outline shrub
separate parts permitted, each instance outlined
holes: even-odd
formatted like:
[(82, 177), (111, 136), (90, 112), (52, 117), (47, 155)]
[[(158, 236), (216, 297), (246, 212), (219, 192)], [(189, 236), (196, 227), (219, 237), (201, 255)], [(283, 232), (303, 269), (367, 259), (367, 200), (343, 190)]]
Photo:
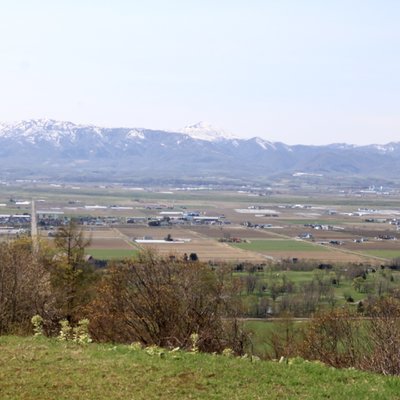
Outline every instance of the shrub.
[(368, 318), (368, 334), (371, 350), (365, 354), (364, 361), (362, 367), (365, 369), (372, 370), (387, 375), (400, 375), (400, 300), (393, 298), (382, 298), (374, 304), (367, 307), (366, 312)]
[(335, 367), (350, 367), (359, 366), (364, 352), (362, 333), (361, 326), (361, 321), (355, 317), (354, 313), (347, 309), (335, 309), (330, 311), (321, 312), (317, 314), (312, 318), (304, 332), (303, 342), (301, 348), (301, 353), (304, 358), (314, 360), (318, 360)]
[(27, 238), (22, 238), (0, 243), (0, 334), (8, 334), (12, 333), (23, 334), (30, 334), (32, 331), (32, 316), (38, 314), (44, 319), (49, 312), (52, 303), (51, 294), (49, 287), (49, 274), (43, 266), (41, 259), (43, 254), (39, 253), (33, 254), (31, 240)]
[(65, 320), (60, 321), (61, 328), (59, 332), (58, 339), (61, 341), (67, 341), (72, 339), (72, 328), (69, 323), (68, 320), (64, 319)]
[(34, 315), (31, 320), (31, 322), (33, 326), (34, 336), (42, 336), (43, 334), (43, 318), (39, 315)]
[(130, 343), (137, 341), (146, 346), (154, 345), (173, 348), (177, 347), (191, 349), (193, 345), (193, 331), (198, 335), (195, 346), (201, 351), (220, 352), (228, 346), (238, 353), (242, 353), (244, 346), (244, 337), (236, 321), (237, 303), (235, 299), (236, 289), (229, 270), (226, 274), (223, 270), (214, 271), (207, 265), (199, 262), (191, 263), (160, 257), (153, 253), (148, 252), (140, 255), (137, 261), (127, 260), (111, 266), (98, 286), (97, 291), (98, 295), (87, 309), (91, 317), (91, 332), (94, 339), (101, 341), (112, 341)]

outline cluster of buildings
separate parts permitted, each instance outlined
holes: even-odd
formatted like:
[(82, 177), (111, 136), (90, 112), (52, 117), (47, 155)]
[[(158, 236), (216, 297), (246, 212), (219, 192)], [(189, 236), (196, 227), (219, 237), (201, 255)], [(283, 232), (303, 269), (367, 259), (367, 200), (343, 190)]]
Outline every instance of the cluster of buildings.
[[(217, 225), (230, 224), (230, 222), (226, 220), (224, 215), (214, 216), (201, 215), (199, 211), (161, 211), (158, 216), (152, 217), (147, 218), (147, 222), (148, 226), (169, 226), (181, 224), (196, 225)], [(146, 222), (146, 218), (131, 217), (127, 219), (127, 223), (141, 223)]]
[(25, 234), (29, 231), (31, 220), (31, 215), (27, 214), (0, 214), (0, 235), (15, 236)]
[(253, 223), (249, 221), (246, 221), (241, 224), (241, 225), (249, 228), (259, 229), (263, 229), (272, 228), (273, 226), (273, 225), (268, 223), (268, 224)]

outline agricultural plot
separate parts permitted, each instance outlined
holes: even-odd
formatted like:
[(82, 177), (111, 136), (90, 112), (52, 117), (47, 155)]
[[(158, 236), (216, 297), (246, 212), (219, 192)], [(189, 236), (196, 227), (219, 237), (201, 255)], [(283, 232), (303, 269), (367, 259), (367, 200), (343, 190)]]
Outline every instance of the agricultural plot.
[(200, 260), (206, 261), (231, 262), (241, 261), (256, 262), (262, 262), (266, 260), (265, 256), (240, 249), (233, 249), (225, 243), (220, 243), (214, 239), (198, 233), (190, 229), (192, 227), (182, 228), (178, 227), (168, 228), (161, 228), (157, 227), (153, 228), (139, 225), (134, 227), (124, 228), (117, 228), (123, 235), (133, 238), (139, 238), (148, 237), (157, 240), (163, 239), (170, 234), (172, 239), (184, 239), (184, 243), (140, 243), (140, 247), (146, 249), (152, 248), (162, 255), (168, 256), (173, 255), (181, 257), (185, 254), (196, 253)]
[(343, 246), (349, 249), (358, 251), (367, 252), (374, 250), (387, 251), (400, 251), (400, 242), (397, 240), (369, 240), (362, 243), (358, 243), (352, 242), (346, 243), (345, 242)]
[(101, 229), (93, 229), (84, 231), (85, 237), (90, 238), (91, 243), (89, 247), (98, 247), (101, 243), (105, 244), (101, 247), (107, 246), (113, 248), (119, 248), (123, 249), (126, 248), (130, 248), (130, 244), (128, 240), (115, 229), (107, 228), (103, 228)]
[(88, 254), (97, 259), (104, 260), (127, 258), (133, 257), (137, 254), (138, 250), (126, 249), (104, 248), (88, 248), (86, 252)]
[(389, 260), (400, 257), (400, 242), (397, 240), (377, 240), (376, 237), (360, 243), (354, 242), (355, 241), (344, 242), (341, 247), (344, 249), (362, 254), (380, 258), (383, 260)]
[(259, 252), (282, 251), (286, 251), (290, 252), (297, 251), (305, 251), (309, 252), (316, 251), (318, 252), (325, 251), (325, 249), (318, 246), (313, 245), (303, 241), (289, 240), (282, 240), (278, 239), (276, 240), (254, 240), (249, 243), (234, 244), (236, 247)]
[(270, 256), (276, 259), (294, 258), (306, 260), (316, 260), (334, 262), (343, 262), (347, 261), (356, 262), (360, 262), (365, 261), (366, 257), (361, 254), (354, 254), (349, 252), (345, 252), (326, 246), (319, 245), (300, 240), (270, 239), (272, 240), (254, 240), (249, 243), (233, 244), (234, 247), (238, 247), (247, 250), (256, 252)]
[(400, 249), (396, 250), (375, 249), (374, 249), (372, 250), (368, 250), (364, 251), (364, 253), (370, 255), (378, 257), (389, 260), (392, 259), (400, 258)]
[[(28, 188), (24, 186), (5, 186), (0, 203), (5, 204), (1, 212), (30, 213), (30, 206), (18, 206), (10, 201), (11, 198), (26, 200), (37, 198), (37, 209), (61, 211), (68, 216), (87, 216), (103, 218), (116, 222), (96, 223), (86, 231), (92, 237), (91, 250), (109, 250), (114, 253), (138, 249), (133, 238), (149, 237), (160, 240), (170, 235), (175, 239), (191, 239), (188, 243), (156, 246), (164, 255), (171, 251), (179, 253), (197, 252), (203, 260), (257, 260), (294, 258), (338, 262), (381, 262), (400, 256), (400, 245), (395, 241), (389, 244), (374, 239), (379, 235), (392, 235), (400, 239), (400, 234), (394, 225), (389, 225), (385, 219), (398, 217), (398, 194), (387, 198), (347, 196), (333, 191), (323, 193), (320, 188), (298, 190), (281, 185), (267, 196), (237, 191), (182, 191), (164, 188), (138, 190), (122, 186), (66, 185), (56, 187), (44, 184), (36, 184)], [(126, 217), (162, 218), (161, 212), (166, 210), (175, 212), (198, 211), (203, 216), (226, 216), (220, 221), (229, 223), (218, 225), (174, 225), (164, 228), (153, 228), (146, 225), (126, 224)], [(221, 238), (237, 238), (251, 243), (234, 246), (217, 242)], [(358, 209), (373, 209), (372, 219), (382, 219), (381, 223), (364, 221), (371, 216), (355, 215)], [(304, 224), (317, 224), (334, 226), (338, 228), (333, 230), (314, 229)], [(312, 234), (312, 238), (302, 241), (295, 240), (306, 233)], [(368, 243), (353, 243), (357, 238), (368, 238)], [(344, 242), (334, 246), (330, 241)], [(263, 229), (259, 225), (273, 225)], [(318, 242), (325, 242), (323, 247)]]
[(119, 250), (130, 249), (134, 246), (119, 238), (96, 238), (92, 240), (90, 244), (89, 249), (93, 248), (96, 249), (112, 249)]
[(166, 256), (173, 255), (182, 256), (185, 252), (188, 256), (191, 253), (196, 253), (200, 260), (205, 261), (232, 262), (243, 262), (243, 261), (259, 263), (260, 262), (265, 262), (267, 258), (262, 255), (240, 249), (239, 248), (235, 249), (223, 243), (220, 243), (214, 240), (201, 238), (197, 238), (189, 242), (178, 244), (170, 243), (160, 244), (141, 244), (141, 247), (154, 249), (159, 253)]
[(107, 228), (103, 228), (99, 229), (85, 230), (85, 237), (91, 238), (90, 245), (87, 247), (86, 252), (95, 258), (102, 259), (110, 259), (130, 257), (137, 253), (138, 249), (135, 245), (117, 231), (118, 230)]
[(289, 237), (295, 238), (301, 235), (306, 233), (311, 234), (315, 241), (343, 240), (352, 240), (359, 236), (357, 236), (350, 232), (343, 230), (328, 230), (314, 229), (301, 225), (296, 225), (294, 226), (285, 226), (280, 229), (276, 229), (272, 228), (271, 231), (278, 235), (283, 235)]
[(122, 234), (127, 237), (133, 239), (141, 239), (145, 237), (156, 239), (163, 239), (169, 235), (174, 239), (180, 238), (184, 238), (191, 239), (198, 237), (198, 235), (189, 229), (185, 229), (178, 226), (176, 227), (149, 227), (145, 225), (136, 225), (132, 224), (129, 226), (118, 226), (117, 230)]
[(190, 229), (191, 231), (196, 232), (204, 236), (217, 239), (222, 238), (231, 237), (229, 238), (252, 239), (265, 239), (273, 237), (279, 238), (279, 236), (268, 229), (256, 229), (243, 227), (233, 226), (226, 226), (219, 227), (213, 226), (191, 226)]

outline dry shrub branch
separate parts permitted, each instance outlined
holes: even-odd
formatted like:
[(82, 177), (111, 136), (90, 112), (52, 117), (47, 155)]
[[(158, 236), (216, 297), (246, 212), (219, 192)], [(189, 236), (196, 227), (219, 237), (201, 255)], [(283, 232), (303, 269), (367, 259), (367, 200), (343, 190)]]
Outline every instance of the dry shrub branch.
[(91, 332), (94, 339), (101, 341), (135, 342), (139, 341), (145, 345), (188, 348), (192, 345), (191, 336), (195, 332), (198, 336), (197, 345), (200, 351), (215, 351), (219, 352), (228, 347), (239, 353), (243, 352), (244, 343), (243, 334), (239, 328), (235, 317), (237, 312), (236, 301), (236, 289), (228, 271), (213, 271), (206, 265), (199, 262), (188, 262), (165, 259), (151, 252), (140, 254), (139, 260), (127, 260), (111, 266), (99, 284), (96, 297), (88, 308), (91, 321)]

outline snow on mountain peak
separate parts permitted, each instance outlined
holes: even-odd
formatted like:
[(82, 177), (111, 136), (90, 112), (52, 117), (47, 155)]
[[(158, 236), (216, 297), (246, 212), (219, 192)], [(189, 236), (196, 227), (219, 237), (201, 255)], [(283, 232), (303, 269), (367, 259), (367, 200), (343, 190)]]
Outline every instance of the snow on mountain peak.
[(143, 132), (143, 129), (138, 129), (137, 128), (130, 130), (127, 134), (127, 138), (133, 139), (137, 139), (141, 140), (145, 139), (145, 136)]
[(276, 150), (276, 145), (271, 142), (270, 142), (256, 136), (255, 141), (259, 146), (265, 150), (271, 149)]
[(21, 139), (34, 144), (40, 141), (52, 142), (55, 146), (60, 146), (62, 139), (74, 140), (76, 139), (77, 131), (81, 128), (90, 128), (96, 135), (101, 135), (101, 131), (93, 126), (88, 126), (78, 125), (71, 122), (63, 121), (57, 121), (52, 119), (44, 118), (42, 119), (35, 119), (19, 121), (14, 123), (2, 123), (0, 126), (0, 137)]
[(187, 126), (180, 131), (180, 133), (186, 134), (194, 139), (207, 141), (211, 142), (237, 139), (237, 137), (218, 128), (215, 128), (211, 125), (202, 121), (196, 124)]
[(395, 151), (396, 149), (396, 144), (394, 143), (389, 143), (385, 145), (383, 145), (375, 144), (370, 146), (375, 149), (381, 153), (391, 153)]

